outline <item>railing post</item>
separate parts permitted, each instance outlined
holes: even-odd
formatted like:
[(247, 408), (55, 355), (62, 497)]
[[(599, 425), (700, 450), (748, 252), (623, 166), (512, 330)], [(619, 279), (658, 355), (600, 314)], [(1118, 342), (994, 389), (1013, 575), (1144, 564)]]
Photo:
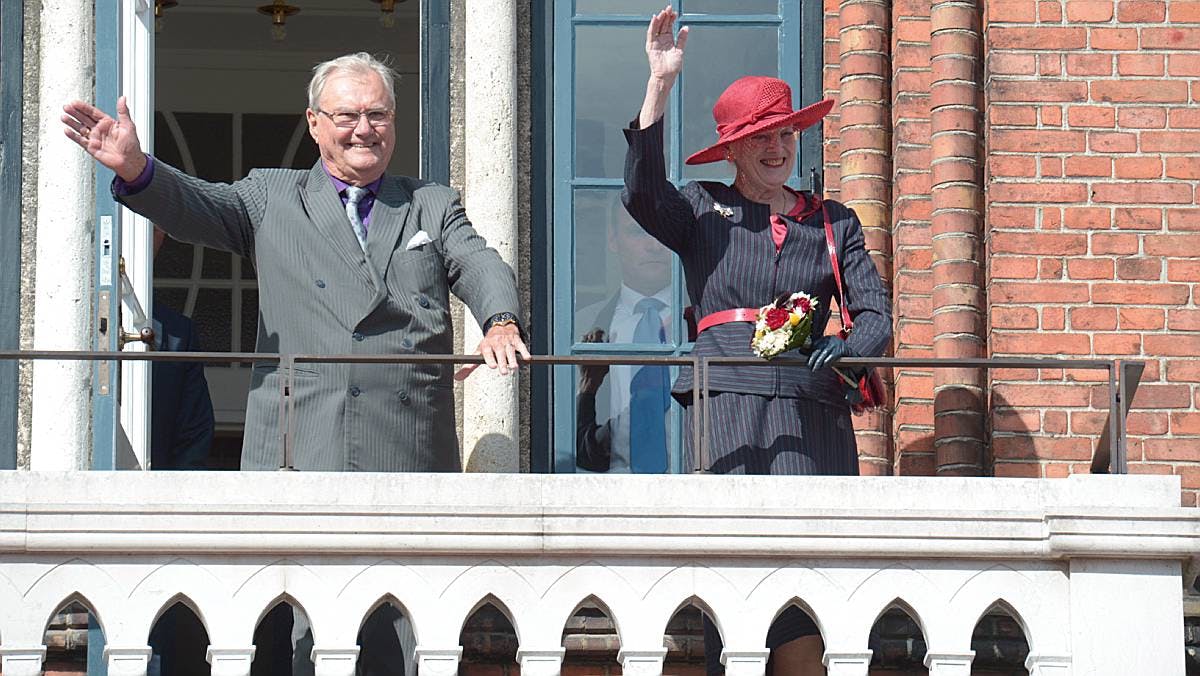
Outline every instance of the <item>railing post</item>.
[(516, 656), (520, 667), (521, 676), (559, 676), (563, 660), (565, 656), (565, 648), (556, 648), (537, 650), (529, 650), (519, 649)]
[(621, 664), (623, 676), (662, 676), (663, 665), (667, 652), (666, 648), (645, 650), (627, 650), (623, 649), (618, 652), (618, 660)]
[(109, 676), (146, 676), (149, 663), (153, 650), (148, 646), (123, 648), (109, 646), (104, 649), (104, 658), (107, 665), (107, 672)]
[(927, 653), (924, 660), (924, 664), (929, 670), (929, 676), (971, 676), (971, 667), (974, 656), (974, 651), (968, 651), (964, 653)]
[(280, 403), (278, 421), (281, 457), (280, 470), (294, 470), (294, 441), (291, 426), (294, 407), (294, 399), (292, 395), (292, 389), (294, 385), (294, 355), (282, 355), (279, 362), (278, 371), (280, 386)]
[(766, 672), (766, 667), (771, 651), (766, 649), (756, 650), (733, 651), (727, 649), (722, 651), (720, 660), (725, 666), (726, 676), (764, 676)]
[(0, 648), (0, 671), (6, 676), (41, 676), (43, 664), (47, 649), (43, 644), (35, 647), (21, 648)]
[(361, 649), (356, 646), (352, 648), (313, 648), (311, 652), (311, 658), (314, 665), (314, 676), (355, 676), (357, 660)]
[(873, 651), (869, 649), (861, 652), (844, 652), (840, 653), (830, 652), (825, 653), (822, 660), (827, 669), (827, 676), (867, 676)]
[(239, 648), (214, 648), (210, 646), (206, 652), (206, 660), (211, 666), (211, 676), (251, 676), (251, 667), (256, 650), (254, 646)]
[(459, 665), (463, 650), (461, 646), (450, 648), (429, 648), (418, 646), (414, 650), (418, 666), (418, 673), (422, 676), (457, 676)]
[(1067, 676), (1071, 673), (1072, 659), (1068, 656), (1042, 655), (1030, 653), (1027, 657), (1025, 665), (1029, 672), (1030, 676)]

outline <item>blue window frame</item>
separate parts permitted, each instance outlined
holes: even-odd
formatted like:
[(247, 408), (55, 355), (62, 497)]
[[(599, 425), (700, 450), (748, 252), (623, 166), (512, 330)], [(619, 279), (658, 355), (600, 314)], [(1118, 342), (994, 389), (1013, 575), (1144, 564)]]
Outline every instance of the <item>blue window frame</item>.
[[(663, 0), (564, 0), (553, 4), (552, 86), (551, 217), (551, 347), (555, 354), (613, 354), (685, 355), (691, 350), (681, 312), (689, 303), (677, 258), (641, 232), (620, 206), (625, 143), (622, 131), (641, 107), (647, 72), (644, 50), (645, 30), (651, 15), (662, 8)], [(674, 4), (690, 31), (685, 64), (664, 117), (667, 167), (670, 180), (678, 185), (693, 180), (733, 180), (724, 162), (690, 168), (683, 163), (687, 155), (712, 143), (716, 137), (710, 110), (722, 90), (737, 77), (750, 74), (779, 76), (792, 84), (796, 105), (810, 104), (821, 98), (822, 5), (812, 0), (677, 0)], [(591, 406), (577, 399), (579, 373), (573, 367), (555, 367), (552, 377), (553, 420), (549, 466), (555, 472), (576, 472), (577, 406)], [(628, 422), (620, 423), (635, 367), (612, 367), (596, 400), (597, 424), (612, 424), (612, 439), (628, 438)], [(629, 308), (639, 296), (654, 296), (663, 301), (664, 343), (636, 337), (637, 313)], [(793, 186), (808, 188), (809, 167), (820, 167), (821, 140), (819, 125), (803, 135)], [(673, 401), (667, 411), (668, 471), (679, 472), (682, 466), (681, 409)], [(597, 329), (605, 332), (603, 343), (584, 339)]]

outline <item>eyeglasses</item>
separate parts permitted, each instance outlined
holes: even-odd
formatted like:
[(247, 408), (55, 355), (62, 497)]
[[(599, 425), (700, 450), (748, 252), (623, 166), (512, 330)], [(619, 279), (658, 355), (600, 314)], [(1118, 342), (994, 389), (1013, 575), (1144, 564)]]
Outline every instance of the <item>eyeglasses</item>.
[(374, 128), (383, 128), (390, 124), (394, 116), (394, 111), (382, 109), (363, 111), (344, 111), (330, 112), (318, 109), (317, 112), (327, 116), (337, 128), (350, 129), (357, 127), (360, 118), (365, 117), (369, 125)]
[(756, 148), (762, 148), (770, 146), (773, 142), (777, 141), (780, 145), (786, 145), (794, 142), (798, 139), (799, 132), (791, 127), (776, 130), (772, 130), (751, 135), (746, 140), (749, 144)]

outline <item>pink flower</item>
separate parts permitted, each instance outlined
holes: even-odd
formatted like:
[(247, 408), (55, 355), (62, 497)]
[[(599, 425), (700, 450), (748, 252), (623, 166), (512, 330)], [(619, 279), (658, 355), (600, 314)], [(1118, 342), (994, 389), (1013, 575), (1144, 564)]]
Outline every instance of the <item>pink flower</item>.
[(808, 314), (811, 309), (811, 305), (810, 301), (806, 298), (799, 298), (795, 304), (797, 309), (803, 314)]
[(772, 308), (766, 312), (765, 318), (768, 328), (773, 331), (778, 329), (788, 322), (790, 313), (786, 310), (781, 308)]

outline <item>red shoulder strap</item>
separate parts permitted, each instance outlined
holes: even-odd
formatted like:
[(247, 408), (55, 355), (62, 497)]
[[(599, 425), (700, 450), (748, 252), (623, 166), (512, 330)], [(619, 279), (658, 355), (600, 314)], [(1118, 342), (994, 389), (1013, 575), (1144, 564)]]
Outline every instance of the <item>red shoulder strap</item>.
[(843, 330), (848, 333), (853, 329), (853, 322), (846, 307), (844, 297), (844, 290), (833, 229), (825, 202), (821, 201), (821, 206), (827, 243), (827, 247), (838, 292), (838, 302)]

